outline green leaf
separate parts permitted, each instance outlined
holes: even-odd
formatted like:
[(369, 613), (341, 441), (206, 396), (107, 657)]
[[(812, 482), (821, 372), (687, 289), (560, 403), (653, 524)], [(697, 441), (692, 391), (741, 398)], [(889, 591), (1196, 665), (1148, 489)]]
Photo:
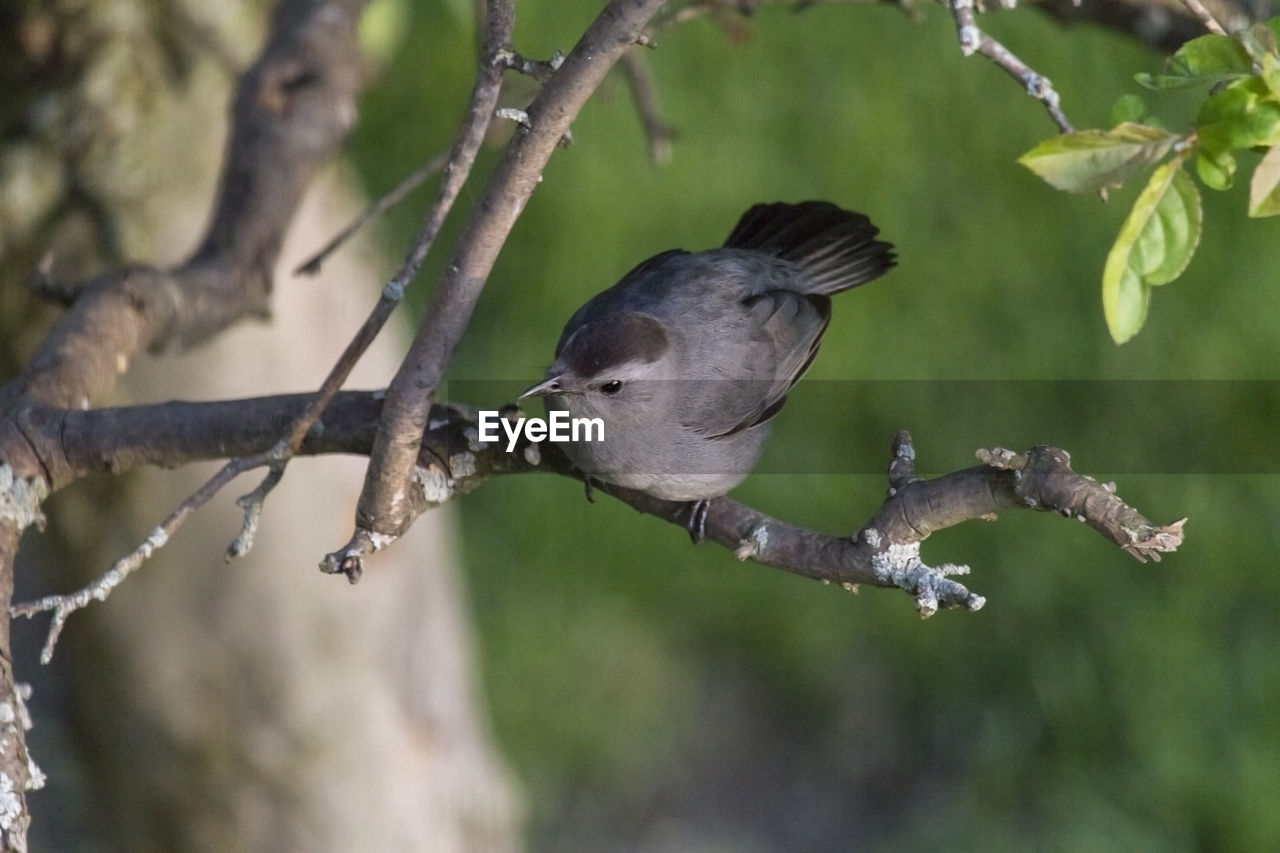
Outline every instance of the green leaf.
[(1203, 103), (1196, 122), (1197, 138), (1203, 147), (1215, 152), (1226, 151), (1260, 145), (1269, 146), (1280, 143), (1280, 102), (1271, 96), (1266, 84), (1258, 76), (1235, 83), (1213, 94)]
[(1188, 266), (1198, 245), (1202, 230), (1203, 212), (1199, 193), (1189, 175), (1182, 171), (1180, 163), (1169, 163), (1166, 167), (1174, 167), (1169, 187), (1159, 199), (1153, 216), (1143, 229), (1134, 251), (1134, 257), (1142, 259), (1138, 269), (1145, 269), (1144, 280), (1154, 286), (1166, 284), (1176, 279)]
[(1216, 190), (1227, 190), (1233, 185), (1237, 164), (1235, 156), (1229, 152), (1217, 152), (1201, 149), (1196, 161), (1197, 174), (1205, 185)]
[(1168, 89), (1218, 83), (1222, 81), (1251, 76), (1253, 72), (1252, 61), (1244, 45), (1230, 37), (1210, 34), (1188, 41), (1166, 61), (1164, 75), (1139, 74), (1135, 77), (1139, 84), (1152, 89)]
[(1172, 281), (1186, 268), (1199, 240), (1202, 221), (1200, 198), (1194, 184), (1182, 169), (1182, 160), (1173, 160), (1156, 168), (1146, 186), (1136, 200), (1108, 256), (1103, 276), (1103, 307), (1109, 331), (1118, 344), (1129, 340), (1144, 324), (1149, 303), (1151, 287)]
[(1126, 122), (1109, 131), (1089, 130), (1062, 135), (1042, 142), (1021, 157), (1018, 161), (1056, 188), (1072, 192), (1092, 191), (1121, 185), (1124, 180), (1162, 158), (1181, 137), (1162, 130)]
[(1255, 169), (1250, 184), (1249, 217), (1265, 217), (1280, 214), (1280, 144), (1271, 148), (1264, 156)]
[(1145, 322), (1149, 307), (1152, 286), (1145, 283), (1131, 270), (1126, 267), (1119, 271), (1117, 279), (1109, 281), (1104, 277), (1104, 290), (1103, 295), (1104, 313), (1110, 335), (1117, 344), (1123, 344), (1136, 335)]
[(1109, 124), (1114, 127), (1123, 123), (1140, 123), (1148, 114), (1147, 108), (1141, 97), (1133, 94), (1124, 94), (1119, 97), (1112, 107), (1109, 116)]
[(1209, 75), (1231, 73), (1251, 73), (1251, 59), (1239, 42), (1229, 36), (1210, 34), (1190, 40), (1183, 44), (1166, 63), (1170, 73), (1193, 75)]

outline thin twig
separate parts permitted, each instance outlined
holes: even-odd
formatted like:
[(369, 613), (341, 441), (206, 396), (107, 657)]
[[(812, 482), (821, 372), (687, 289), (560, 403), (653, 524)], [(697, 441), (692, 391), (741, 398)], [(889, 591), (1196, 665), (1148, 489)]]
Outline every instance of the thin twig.
[(1032, 69), (999, 42), (982, 31), (977, 25), (974, 8), (974, 0), (947, 0), (956, 24), (958, 37), (962, 53), (967, 57), (980, 52), (1020, 83), (1028, 94), (1042, 103), (1051, 118), (1063, 134), (1073, 132), (1074, 128), (1060, 107), (1060, 97), (1049, 79)]
[(515, 107), (505, 107), (494, 110), (494, 117), (502, 120), (514, 122), (526, 130), (532, 129), (532, 125), (529, 118), (528, 114), (525, 110)]
[[(505, 107), (494, 110), (494, 118), (513, 122), (526, 130), (532, 130), (533, 126), (527, 111), (516, 107)], [(570, 148), (573, 143), (573, 137), (570, 130), (566, 130), (558, 143), (560, 148)]]
[(366, 207), (352, 222), (339, 232), (317, 252), (294, 270), (294, 275), (317, 275), (326, 259), (370, 220), (385, 213), (397, 205), (411, 192), (443, 168), (448, 161), (447, 155), (442, 153), (408, 176), (389, 192)]
[(661, 165), (668, 163), (672, 155), (673, 130), (661, 117), (661, 109), (656, 88), (642, 54), (637, 49), (633, 48), (624, 53), (619, 63), (626, 79), (637, 111), (643, 124), (651, 158), (654, 163)]
[(546, 83), (561, 66), (565, 58), (563, 53), (558, 50), (554, 51), (549, 60), (532, 60), (513, 50), (507, 50), (502, 53), (501, 58), (507, 68), (528, 76), (540, 83)]
[(112, 591), (168, 541), (192, 514), (241, 473), (273, 462), (276, 453), (270, 451), (259, 455), (234, 459), (225, 464), (214, 476), (187, 498), (131, 552), (118, 560), (99, 578), (74, 593), (48, 596), (36, 601), (15, 605), (10, 608), (11, 616), (32, 618), (38, 613), (52, 611), (53, 615), (47, 637), (40, 656), (41, 663), (48, 664), (52, 659), (54, 649), (69, 615), (86, 606), (93, 600), (104, 601)]
[(236, 502), (244, 511), (241, 533), (229, 545), (226, 552), (226, 558), (228, 562), (245, 556), (253, 547), (266, 497), (282, 479), (284, 472), (283, 462), (271, 463), (269, 473), (253, 491), (239, 498)]
[(1198, 19), (1201, 21), (1207, 30), (1214, 34), (1226, 36), (1228, 34), (1224, 27), (1218, 22), (1204, 5), (1198, 0), (1182, 0), (1183, 5)]

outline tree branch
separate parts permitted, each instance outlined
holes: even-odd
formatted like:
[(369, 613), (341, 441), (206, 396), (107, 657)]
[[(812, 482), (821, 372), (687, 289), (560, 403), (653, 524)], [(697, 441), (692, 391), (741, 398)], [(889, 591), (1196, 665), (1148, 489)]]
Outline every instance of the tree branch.
[[(1156, 49), (1169, 52), (1202, 33), (1204, 26), (1182, 0), (1030, 0), (1023, 0), (1023, 5), (1035, 8), (1066, 23), (1092, 23), (1115, 31)], [(915, 4), (909, 0), (691, 0), (682, 4), (673, 4), (653, 21), (652, 31), (665, 31), (700, 18), (715, 17), (727, 21), (731, 16), (738, 18), (748, 17), (765, 5), (787, 7), (798, 13), (820, 6), (840, 4), (891, 3), (913, 12)], [(1212, 0), (1206, 7), (1214, 17), (1227, 22), (1226, 29), (1237, 29), (1270, 16), (1267, 0)], [(1008, 8), (1015, 6), (1017, 0), (999, 0), (999, 5)]]
[[(26, 802), (26, 792), (43, 786), (45, 778), (28, 753), (25, 732), (31, 725), (25, 709), (24, 685), (16, 683), (11, 648), (10, 615), (5, 607), (0, 616), (0, 850), (26, 851), (30, 817)], [(6, 498), (0, 495), (0, 600), (8, 602), (12, 597), (15, 560), (23, 526), (8, 516)], [(4, 471), (0, 466), (0, 480), (4, 479)]]
[(32, 617), (38, 613), (50, 611), (54, 614), (45, 644), (41, 653), (41, 662), (46, 664), (51, 661), (54, 648), (69, 615), (94, 600), (102, 601), (159, 549), (163, 547), (192, 514), (206, 503), (239, 474), (258, 466), (274, 461), (271, 450), (257, 456), (236, 458), (230, 461), (186, 499), (133, 550), (115, 562), (105, 574), (71, 595), (53, 595), (37, 601), (10, 607), (10, 615)]
[[(22, 708), (21, 688), (15, 680), (10, 642), (10, 616), (6, 609), (0, 616), (0, 850), (26, 851), (27, 847), (27, 834), (30, 818), (26, 803), (26, 791), (43, 786), (43, 776), (31, 760), (26, 744), (25, 731), (18, 709)], [(0, 597), (9, 602), (13, 589), (14, 567), (22, 526), (6, 516), (4, 498), (0, 497)]]
[[(1103, 0), (1099, 2), (1080, 2), (1076, 0), (1034, 0), (1033, 7), (1065, 23), (1090, 23), (1110, 29), (1161, 51), (1172, 52), (1189, 40), (1203, 34), (1203, 25), (1189, 11), (1181, 0)], [(1254, 0), (1215, 0), (1213, 6), (1216, 13), (1234, 29), (1268, 16), (1267, 2)]]
[(672, 154), (673, 129), (662, 119), (657, 89), (643, 57), (635, 47), (622, 54), (620, 64), (644, 129), (651, 159), (655, 164), (664, 165), (670, 161)]
[(408, 500), (411, 473), (436, 388), (465, 329), (485, 281), (506, 238), (541, 177), (541, 171), (578, 112), (618, 57), (640, 36), (643, 26), (662, 4), (661, 0), (611, 0), (527, 109), (532, 127), (517, 130), (465, 229), (438, 285), (405, 359), (387, 391), (387, 400), (357, 509), (356, 531), (347, 545), (325, 557), (325, 565), (333, 572), (344, 572), (353, 580), (361, 574), (363, 557), (400, 537), (416, 515)]
[[(1061, 133), (1070, 133), (1075, 129), (1067, 119), (1060, 106), (1060, 97), (1047, 77), (1033, 70), (999, 42), (981, 30), (976, 23), (975, 0), (947, 0), (955, 21), (961, 50), (966, 57), (980, 52), (1021, 84), (1029, 95), (1041, 102)], [(1012, 6), (1015, 0), (1008, 0), (1008, 5)]]
[(1226, 36), (1227, 32), (1223, 27), (1213, 16), (1205, 6), (1198, 0), (1181, 0), (1187, 9), (1201, 22), (1210, 33)]
[(0, 412), (7, 412), (21, 398), (62, 406), (82, 406), (109, 389), (134, 356), (143, 351), (190, 346), (247, 315), (266, 313), (273, 267), (299, 199), (321, 166), (329, 160), (355, 120), (355, 98), (361, 82), (361, 65), (354, 36), (356, 20), (367, 0), (284, 0), (274, 16), (271, 34), (262, 54), (240, 81), (232, 111), (232, 130), (211, 222), (199, 247), (187, 261), (171, 271), (140, 266), (109, 273), (86, 285), (14, 382), (0, 389)]
[[(951, 578), (970, 571), (956, 564), (927, 565), (920, 559), (920, 544), (937, 530), (1016, 508), (1052, 511), (1083, 522), (1139, 560), (1155, 559), (1181, 545), (1184, 520), (1160, 527), (1116, 496), (1114, 487), (1073, 471), (1066, 451), (1042, 445), (1021, 454), (999, 449), (977, 451), (981, 465), (927, 480), (916, 479), (911, 436), (902, 431), (895, 436), (889, 469), (889, 494), (879, 509), (852, 537), (828, 535), (774, 519), (728, 497), (711, 501), (706, 518), (706, 538), (732, 551), (734, 556), (847, 588), (865, 585), (902, 588), (912, 595), (923, 617), (947, 607), (980, 608), (986, 601)], [(33, 446), (63, 455), (51, 468), (74, 478), (98, 471), (119, 472), (138, 465), (172, 466), (234, 454), (238, 457), (170, 516), (149, 539), (96, 581), (69, 595), (56, 595), (12, 608), (15, 615), (55, 614), (45, 652), (47, 658), (68, 614), (106, 595), (172, 533), (181, 520), (239, 472), (267, 461), (282, 427), (317, 400), (313, 394), (205, 403), (172, 402), (156, 405), (85, 411), (44, 409), (33, 411), (28, 421)], [(533, 444), (522, 438), (509, 453), (500, 442), (479, 442), (477, 412), (464, 406), (434, 406), (417, 453), (407, 499), (418, 514), (473, 490), (495, 475), (544, 472), (582, 479), (562, 451), (553, 444)], [(384, 400), (381, 392), (343, 392), (335, 396), (301, 446), (301, 454), (370, 452)], [(683, 526), (690, 506), (601, 483), (596, 487), (646, 514)], [(501, 416), (517, 418), (518, 407), (508, 406)]]
[(325, 260), (363, 227), (368, 222), (392, 209), (414, 190), (432, 176), (443, 169), (449, 161), (446, 155), (440, 153), (401, 181), (392, 190), (368, 205), (345, 227), (309, 258), (295, 268), (294, 275), (314, 276), (319, 273)]

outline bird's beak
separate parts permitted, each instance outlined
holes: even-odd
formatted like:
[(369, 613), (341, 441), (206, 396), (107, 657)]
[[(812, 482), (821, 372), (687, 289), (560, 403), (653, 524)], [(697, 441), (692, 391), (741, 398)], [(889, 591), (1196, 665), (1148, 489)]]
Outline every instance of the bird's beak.
[(520, 395), (518, 399), (523, 399), (535, 396), (544, 396), (561, 391), (559, 376), (554, 376), (546, 379), (528, 389)]

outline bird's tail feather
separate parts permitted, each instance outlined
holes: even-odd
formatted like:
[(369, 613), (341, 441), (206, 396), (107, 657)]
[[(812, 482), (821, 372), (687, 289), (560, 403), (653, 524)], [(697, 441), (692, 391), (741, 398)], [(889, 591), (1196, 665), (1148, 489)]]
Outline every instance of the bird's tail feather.
[(829, 202), (807, 201), (796, 204), (776, 203), (755, 205), (743, 215), (723, 246), (727, 248), (759, 251), (797, 264), (805, 269), (813, 283), (813, 293), (832, 294), (861, 285), (884, 274), (895, 262), (892, 244), (875, 240), (878, 230), (865, 215), (844, 210)]

